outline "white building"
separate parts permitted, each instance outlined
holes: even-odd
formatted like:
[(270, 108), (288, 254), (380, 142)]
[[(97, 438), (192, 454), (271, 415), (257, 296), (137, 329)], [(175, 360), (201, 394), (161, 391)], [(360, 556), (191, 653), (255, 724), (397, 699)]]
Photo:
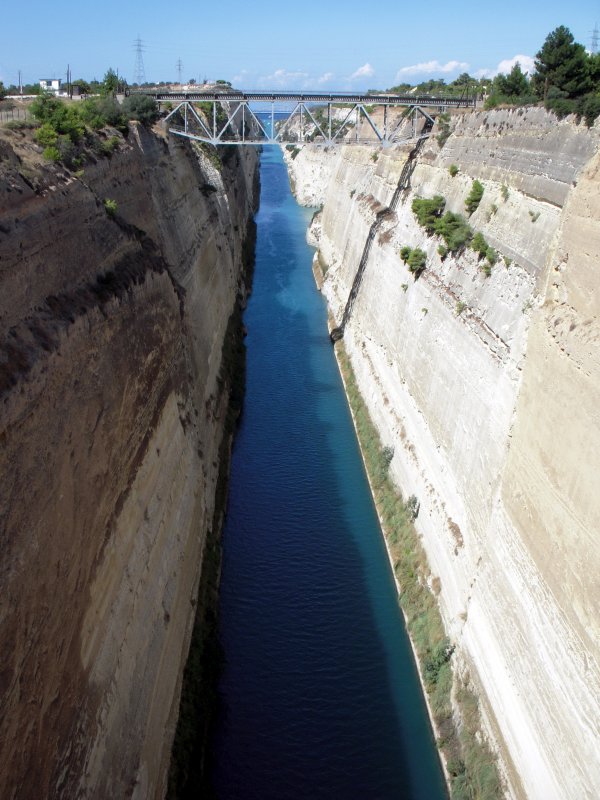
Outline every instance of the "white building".
[(50, 92), (56, 95), (60, 93), (61, 89), (61, 79), (55, 78), (51, 78), (49, 79), (40, 79), (39, 83), (41, 90), (46, 92)]

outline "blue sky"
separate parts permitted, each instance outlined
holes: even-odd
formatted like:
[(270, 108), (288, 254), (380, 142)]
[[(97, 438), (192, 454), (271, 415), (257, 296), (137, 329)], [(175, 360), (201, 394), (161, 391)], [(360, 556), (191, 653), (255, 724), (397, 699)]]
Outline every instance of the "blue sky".
[(538, 51), (548, 33), (562, 23), (570, 28), (576, 39), (589, 48), (593, 27), (600, 22), (600, 0), (544, 0), (500, 0), (496, 2), (461, 0), (418, 2), (306, 0), (285, 4), (284, 0), (241, 0), (165, 3), (107, 0), (93, 4), (31, 0), (25, 3), (6, 3), (2, 15), (2, 43), (0, 47), (0, 81), (16, 84), (19, 68), (26, 83), (42, 77), (63, 77), (69, 62), (74, 77), (101, 78), (109, 66), (133, 81), (135, 60), (134, 43), (138, 35), (144, 43), (144, 63), (147, 80), (177, 80), (177, 59), (183, 63), (182, 79), (228, 79), (241, 88), (292, 88), (383, 89), (403, 81), (416, 83), (431, 77), (442, 77), (449, 81), (465, 70), (474, 75), (495, 74), (500, 64), (505, 72), (517, 55), (524, 64)]

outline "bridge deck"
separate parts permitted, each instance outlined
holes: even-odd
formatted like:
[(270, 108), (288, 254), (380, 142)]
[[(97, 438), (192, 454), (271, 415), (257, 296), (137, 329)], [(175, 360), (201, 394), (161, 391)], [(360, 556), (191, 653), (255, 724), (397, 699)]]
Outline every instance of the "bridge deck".
[(472, 98), (465, 98), (417, 95), (372, 94), (333, 92), (328, 93), (282, 91), (278, 92), (270, 91), (259, 92), (255, 91), (204, 92), (199, 91), (159, 92), (145, 91), (140, 93), (148, 95), (160, 102), (178, 100), (182, 101), (233, 102), (263, 102), (267, 103), (282, 102), (353, 104), (397, 106), (442, 107), (471, 107), (475, 104)]

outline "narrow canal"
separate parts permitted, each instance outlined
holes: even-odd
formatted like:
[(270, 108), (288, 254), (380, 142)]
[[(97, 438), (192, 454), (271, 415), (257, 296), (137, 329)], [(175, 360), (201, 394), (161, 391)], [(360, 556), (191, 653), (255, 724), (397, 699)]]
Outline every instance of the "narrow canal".
[(244, 411), (234, 449), (224, 547), (220, 608), (220, 635), (226, 657), (220, 688), (220, 713), (213, 754), (213, 780), (218, 800), (350, 800), (354, 798), (435, 800), (447, 797), (393, 581), (326, 326), (326, 309), (311, 274), (312, 249), (304, 242), (311, 212), (298, 206), (291, 195), (286, 171), (279, 148), (264, 148), (261, 164), (262, 185), (253, 294), (246, 313), (248, 375)]

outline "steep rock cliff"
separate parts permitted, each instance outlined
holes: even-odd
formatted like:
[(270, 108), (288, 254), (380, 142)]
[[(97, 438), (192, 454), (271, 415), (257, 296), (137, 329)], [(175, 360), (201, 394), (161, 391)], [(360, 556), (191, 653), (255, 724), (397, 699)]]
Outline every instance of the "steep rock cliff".
[[(256, 191), (256, 155), (231, 148), (218, 169), (204, 153), (184, 140), (166, 139), (136, 126), (111, 158), (87, 163), (80, 177), (43, 164), (26, 135), (2, 135), (0, 183), (0, 476), (0, 562), (2, 654), (0, 658), (0, 781), (3, 797), (162, 797), (207, 530), (212, 525), (219, 456), (229, 392), (221, 357), (229, 317), (246, 292), (244, 266)], [(105, 209), (106, 198), (116, 201), (116, 214)]]
[[(599, 445), (598, 306), (595, 290), (600, 274), (600, 203), (598, 191), (598, 131), (557, 119), (540, 109), (469, 114), (453, 119), (453, 133), (441, 149), (433, 136), (421, 152), (410, 183), (396, 210), (380, 225), (344, 338), (361, 391), (385, 444), (394, 448), (391, 472), (405, 496), (416, 495), (422, 506), (416, 523), (440, 589), (439, 600), (447, 631), (456, 646), (454, 666), (477, 689), (488, 736), (498, 751), (508, 795), (544, 799), (595, 797), (600, 783), (600, 699), (599, 598), (600, 551), (597, 541), (600, 500), (595, 488)], [(326, 272), (323, 287), (335, 325), (339, 323), (375, 213), (389, 205), (410, 145), (377, 152), (354, 146), (331, 152), (306, 148), (288, 163), (298, 197), (325, 204), (310, 230)], [(447, 209), (465, 214), (464, 202), (475, 177), (486, 187), (480, 205), (468, 221), (501, 256), (488, 278), (473, 250), (442, 259), (437, 251), (442, 239), (425, 235), (410, 207), (415, 196), (444, 195)], [(416, 281), (398, 256), (403, 245), (421, 248), (427, 255), (427, 269)], [(320, 158), (329, 183), (313, 180)], [(460, 170), (453, 178), (448, 169), (454, 163)]]

